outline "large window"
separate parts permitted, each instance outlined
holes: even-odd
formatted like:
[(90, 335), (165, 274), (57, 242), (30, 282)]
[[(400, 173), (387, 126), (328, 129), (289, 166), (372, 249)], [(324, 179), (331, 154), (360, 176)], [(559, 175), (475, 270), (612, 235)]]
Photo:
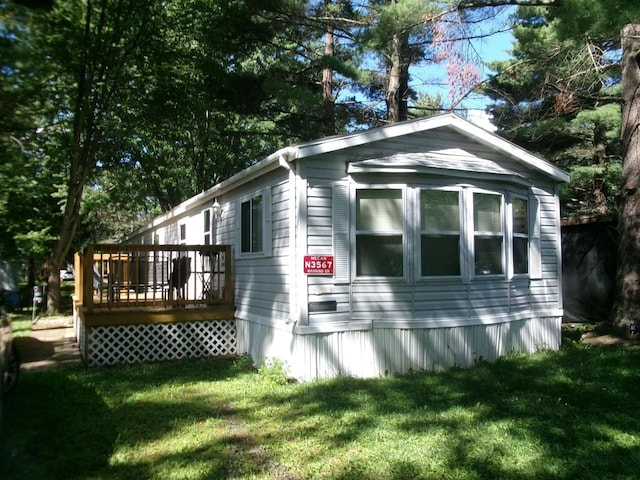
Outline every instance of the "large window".
[(528, 206), (527, 200), (519, 197), (512, 198), (512, 219), (513, 235), (512, 240), (513, 262), (513, 274), (525, 274), (529, 272), (529, 229)]
[(421, 254), (421, 276), (460, 276), (460, 206), (459, 201), (460, 193), (456, 191), (430, 190), (421, 190), (420, 195)]
[(396, 189), (358, 189), (356, 195), (356, 270), (358, 276), (369, 276), (402, 277), (404, 273), (403, 262), (403, 199), (402, 190)]
[(481, 275), (504, 274), (503, 257), (503, 251), (504, 239), (502, 213), (502, 195), (475, 192), (473, 196), (474, 242), (474, 253), (475, 275)]
[(473, 279), (493, 279), (497, 276), (536, 275), (539, 258), (536, 237), (532, 232), (532, 201), (524, 191), (518, 193), (484, 190), (468, 186), (409, 186), (396, 186), (355, 188), (355, 241), (351, 245), (355, 250), (355, 276), (359, 278), (380, 277), (404, 277), (408, 280), (423, 280), (448, 278), (469, 281)]
[(241, 209), (240, 213), (241, 217), (241, 242), (241, 252), (246, 253), (262, 252), (263, 246), (263, 195), (259, 195), (241, 203)]

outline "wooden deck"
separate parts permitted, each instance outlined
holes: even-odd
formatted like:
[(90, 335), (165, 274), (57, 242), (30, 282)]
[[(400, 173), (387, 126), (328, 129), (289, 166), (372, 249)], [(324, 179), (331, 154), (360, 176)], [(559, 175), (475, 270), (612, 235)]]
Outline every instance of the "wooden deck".
[(86, 326), (164, 323), (224, 319), (233, 319), (234, 308), (231, 246), (226, 245), (127, 245), (104, 244), (89, 246), (75, 257), (76, 284), (75, 307), (78, 317)]
[(91, 245), (75, 257), (76, 280), (74, 302), (74, 325), (76, 337), (85, 363), (90, 366), (172, 360), (185, 358), (226, 357), (237, 355), (237, 335), (234, 314), (234, 288), (231, 247), (222, 245)]

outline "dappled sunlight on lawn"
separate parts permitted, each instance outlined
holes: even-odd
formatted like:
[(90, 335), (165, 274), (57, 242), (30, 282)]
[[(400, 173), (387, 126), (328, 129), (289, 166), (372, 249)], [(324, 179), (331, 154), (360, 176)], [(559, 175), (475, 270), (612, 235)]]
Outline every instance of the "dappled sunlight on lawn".
[[(330, 479), (373, 478), (416, 479), (573, 478), (633, 478), (640, 469), (640, 422), (636, 414), (640, 405), (639, 351), (591, 347), (503, 358), (494, 364), (480, 363), (470, 369), (367, 380), (344, 378), (292, 385), (273, 368), (255, 372), (246, 360), (178, 362), (98, 369), (64, 369), (54, 373), (25, 375), (25, 382), (15, 399), (9, 399), (5, 408), (11, 417), (7, 434), (15, 463), (29, 462), (29, 468), (5, 467), (3, 478), (37, 478), (39, 472), (55, 472), (47, 478), (81, 478), (282, 479), (309, 478)], [(68, 433), (55, 450), (47, 443), (30, 442), (61, 424), (63, 417)], [(60, 401), (52, 418), (41, 408), (40, 399), (51, 390)], [(77, 476), (67, 476), (61, 461), (77, 465)]]

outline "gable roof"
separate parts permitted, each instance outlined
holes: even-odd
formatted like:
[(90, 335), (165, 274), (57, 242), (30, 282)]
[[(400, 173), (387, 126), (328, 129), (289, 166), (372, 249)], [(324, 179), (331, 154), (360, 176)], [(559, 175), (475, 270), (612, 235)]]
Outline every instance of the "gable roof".
[(331, 152), (372, 142), (447, 127), (466, 137), (515, 160), (530, 168), (545, 174), (556, 181), (565, 182), (569, 181), (569, 174), (563, 170), (507, 140), (476, 125), (452, 113), (438, 115), (389, 125), (350, 134), (325, 138), (314, 141), (303, 143), (293, 147), (296, 151), (295, 159), (300, 159), (311, 156)]
[(374, 128), (369, 130), (328, 137), (298, 144), (280, 149), (269, 156), (208, 190), (201, 195), (213, 192), (220, 195), (224, 192), (254, 179), (279, 167), (288, 167), (288, 163), (317, 155), (333, 152), (374, 142), (447, 127), (468, 138), (547, 176), (558, 182), (569, 182), (569, 174), (562, 169), (516, 145), (452, 113), (448, 113)]
[[(539, 172), (558, 182), (569, 182), (569, 174), (556, 166), (518, 146), (452, 113), (448, 113), (374, 128), (369, 130), (328, 137), (283, 148), (226, 180), (187, 200), (154, 220), (139, 230), (166, 222), (183, 214), (196, 205), (203, 204), (235, 188), (258, 178), (267, 173), (280, 168), (290, 169), (289, 163), (311, 157), (379, 141), (442, 128), (452, 129), (459, 134), (517, 162), (528, 168)], [(513, 172), (506, 170), (490, 160), (474, 158), (475, 165), (468, 170), (488, 174), (510, 175), (514, 180), (521, 176)], [(388, 168), (394, 159), (394, 155), (374, 160), (357, 162), (350, 167), (354, 171), (365, 168)], [(442, 160), (435, 158), (432, 154), (430, 159), (422, 158), (419, 162), (416, 156), (413, 166), (422, 168), (441, 169), (445, 166)], [(449, 164), (450, 171), (457, 170)], [(462, 166), (457, 169), (462, 172)]]

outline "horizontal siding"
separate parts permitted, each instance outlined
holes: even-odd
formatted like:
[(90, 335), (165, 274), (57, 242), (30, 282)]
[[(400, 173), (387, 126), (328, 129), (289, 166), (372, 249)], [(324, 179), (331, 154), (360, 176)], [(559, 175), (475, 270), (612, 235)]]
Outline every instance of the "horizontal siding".
[(354, 319), (378, 320), (387, 320), (391, 319), (404, 320), (411, 320), (413, 317), (412, 298), (412, 288), (408, 285), (399, 283), (397, 284), (386, 284), (382, 283), (373, 285), (367, 284), (354, 283), (352, 286), (352, 311)]
[(414, 307), (414, 318), (419, 319), (444, 318), (467, 318), (469, 314), (468, 286), (464, 284), (460, 284), (438, 285), (439, 284), (425, 285), (421, 284), (416, 286), (415, 290)]
[[(262, 318), (270, 321), (285, 320), (290, 319), (290, 278), (289, 274), (290, 266), (289, 201), (290, 190), (288, 181), (283, 181), (271, 186), (271, 255), (266, 257), (235, 258), (235, 271), (236, 290), (235, 301), (237, 315), (242, 318)], [(230, 220), (226, 225), (227, 230), (226, 237), (236, 241), (236, 215), (230, 215)], [(236, 205), (235, 201), (225, 200), (231, 205)]]

